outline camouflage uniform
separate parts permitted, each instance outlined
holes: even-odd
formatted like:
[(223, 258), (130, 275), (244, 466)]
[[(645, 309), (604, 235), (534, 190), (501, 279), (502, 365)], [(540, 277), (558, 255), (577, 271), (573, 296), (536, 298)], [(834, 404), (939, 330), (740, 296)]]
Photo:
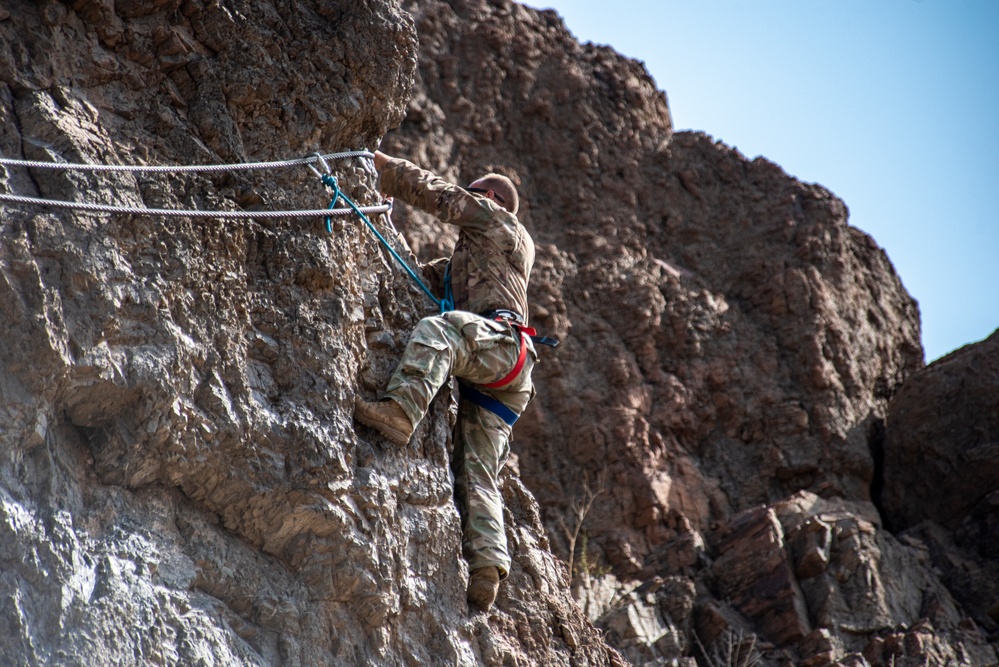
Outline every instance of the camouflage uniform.
[[(414, 424), (419, 423), (437, 392), (452, 374), (504, 404), (519, 416), (534, 395), (531, 372), (537, 357), (532, 341), (527, 337), (528, 355), (522, 371), (511, 383), (494, 390), (480, 386), (504, 379), (518, 361), (521, 338), (511, 325), (482, 317), (476, 314), (499, 308), (519, 312), (526, 326), (528, 281), (535, 255), (534, 242), (515, 216), (490, 200), (447, 182), (405, 160), (391, 159), (381, 168), (381, 190), (460, 228), (459, 237), (450, 260), (455, 311), (422, 319), (413, 332), (402, 359), (387, 387), (386, 395), (398, 402)], [(462, 398), (455, 430), (455, 450), (452, 464), (463, 523), (463, 548), (471, 570), (494, 565), (505, 578), (510, 564), (504, 526), (502, 500), (498, 484), (499, 472), (508, 458), (511, 427), (495, 414)], [(438, 261), (423, 267), (440, 295), (443, 291), (443, 262)]]

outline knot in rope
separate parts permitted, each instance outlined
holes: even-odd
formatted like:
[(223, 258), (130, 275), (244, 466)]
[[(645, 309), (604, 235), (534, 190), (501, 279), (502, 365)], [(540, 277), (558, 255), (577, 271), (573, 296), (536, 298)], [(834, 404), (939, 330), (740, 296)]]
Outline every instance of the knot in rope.
[[(329, 205), (328, 209), (334, 209), (336, 204), (341, 198), (353, 208), (352, 202), (350, 202), (344, 197), (339, 189), (337, 179), (329, 173), (321, 175), (321, 179), (324, 184), (333, 191), (333, 197)], [(331, 217), (325, 217), (326, 232), (332, 234)]]

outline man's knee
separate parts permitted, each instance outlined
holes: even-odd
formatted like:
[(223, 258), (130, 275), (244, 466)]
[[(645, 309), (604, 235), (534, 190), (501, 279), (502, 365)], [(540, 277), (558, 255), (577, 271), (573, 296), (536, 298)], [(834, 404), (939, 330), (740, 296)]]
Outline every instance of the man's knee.
[(433, 376), (435, 366), (439, 365), (439, 358), (441, 354), (441, 350), (417, 343), (409, 345), (399, 365), (399, 371), (406, 376), (418, 378), (429, 378)]
[(446, 325), (440, 317), (435, 316), (422, 319), (417, 325), (412, 332), (401, 362), (401, 370), (408, 375), (425, 377), (430, 375), (432, 367), (440, 360), (446, 361), (450, 366), (451, 349), (443, 330)]
[(431, 341), (446, 341), (445, 329), (450, 326), (447, 320), (439, 315), (425, 317), (418, 322), (411, 335), (411, 340), (427, 343)]

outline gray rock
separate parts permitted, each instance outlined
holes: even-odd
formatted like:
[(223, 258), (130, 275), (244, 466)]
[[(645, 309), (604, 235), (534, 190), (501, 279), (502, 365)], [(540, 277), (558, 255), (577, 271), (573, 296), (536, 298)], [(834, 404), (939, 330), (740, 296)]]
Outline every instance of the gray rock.
[[(320, 219), (211, 219), (92, 214), (4, 205), (0, 215), (0, 305), (6, 326), (0, 358), (0, 600), (0, 664), (324, 665), (437, 664), (607, 665), (621, 662), (575, 605), (539, 522), (537, 504), (514, 476), (506, 480), (515, 563), (499, 603), (489, 616), (470, 613), (465, 602), (466, 573), (448, 469), (449, 397), (441, 397), (409, 448), (396, 451), (351, 422), (354, 395), (385, 382), (404, 339), (427, 305), (356, 219), (338, 219), (330, 236)], [(394, 3), (268, 3), (118, 2), (36, 3), (15, 1), (0, 21), (0, 144), (4, 157), (79, 163), (182, 165), (265, 161), (373, 146), (403, 116), (414, 70), (416, 37), (412, 20)], [(0, 191), (44, 198), (167, 208), (270, 210), (324, 208), (331, 196), (308, 169), (167, 175), (10, 168), (0, 171)], [(342, 191), (363, 204), (379, 202), (374, 171), (361, 160), (334, 163)]]

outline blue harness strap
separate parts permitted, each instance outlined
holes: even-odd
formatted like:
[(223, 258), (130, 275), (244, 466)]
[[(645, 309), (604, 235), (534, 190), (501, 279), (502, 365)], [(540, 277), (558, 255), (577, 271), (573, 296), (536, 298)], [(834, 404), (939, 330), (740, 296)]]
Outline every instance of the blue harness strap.
[(451, 261), (446, 262), (444, 278), (444, 298), (439, 302), (440, 314), (450, 311), (455, 309), (452, 285), (451, 270)]
[(515, 412), (498, 400), (479, 391), (469, 384), (459, 380), (459, 392), (461, 397), (486, 410), (493, 413), (501, 419), (508, 425), (512, 427), (519, 417)]

